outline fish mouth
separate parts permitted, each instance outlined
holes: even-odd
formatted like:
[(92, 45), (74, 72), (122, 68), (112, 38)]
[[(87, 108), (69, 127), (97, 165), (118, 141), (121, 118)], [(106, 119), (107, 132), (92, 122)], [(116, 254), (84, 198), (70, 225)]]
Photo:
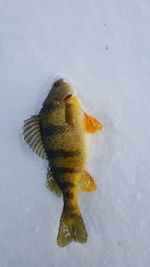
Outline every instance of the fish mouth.
[(65, 102), (69, 100), (73, 95), (71, 94), (67, 94), (69, 95), (65, 96), (64, 100)]

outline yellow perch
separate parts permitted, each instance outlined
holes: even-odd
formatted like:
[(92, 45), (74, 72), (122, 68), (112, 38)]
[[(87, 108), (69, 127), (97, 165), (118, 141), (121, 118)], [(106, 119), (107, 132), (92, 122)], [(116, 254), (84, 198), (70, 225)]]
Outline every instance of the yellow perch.
[(72, 240), (82, 243), (87, 242), (87, 233), (80, 210), (78, 200), (78, 186), (82, 191), (89, 192), (93, 191), (97, 188), (91, 175), (85, 170), (86, 158), (86, 133), (93, 133), (103, 128), (102, 124), (92, 117), (84, 113), (77, 96), (74, 96), (74, 91), (72, 86), (60, 79), (54, 83), (44, 103), (39, 115), (33, 116), (24, 122), (24, 139), (33, 151), (41, 157), (47, 159), (49, 163), (49, 166), (47, 176), (47, 187), (58, 196), (63, 195), (64, 205), (60, 221), (57, 239), (57, 244), (62, 247), (68, 245)]

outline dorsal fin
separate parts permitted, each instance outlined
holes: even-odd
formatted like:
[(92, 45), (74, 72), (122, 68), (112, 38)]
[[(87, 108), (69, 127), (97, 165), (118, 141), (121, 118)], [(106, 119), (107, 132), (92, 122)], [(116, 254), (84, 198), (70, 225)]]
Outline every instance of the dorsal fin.
[(32, 117), (24, 121), (23, 132), (24, 139), (27, 144), (32, 150), (34, 152), (39, 156), (44, 159), (48, 159), (47, 158), (45, 150), (42, 139), (41, 135), (40, 124), (40, 119), (38, 115), (33, 115), (35, 116), (30, 116)]

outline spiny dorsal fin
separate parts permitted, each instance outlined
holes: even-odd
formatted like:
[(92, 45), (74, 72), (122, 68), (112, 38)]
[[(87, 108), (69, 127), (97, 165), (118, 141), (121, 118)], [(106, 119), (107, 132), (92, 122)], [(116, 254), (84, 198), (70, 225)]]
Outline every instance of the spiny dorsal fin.
[(24, 139), (27, 144), (33, 151), (34, 152), (39, 156), (44, 159), (46, 159), (47, 158), (43, 143), (41, 135), (40, 126), (40, 119), (38, 115), (33, 115), (35, 116), (30, 116), (32, 117), (24, 121), (23, 131)]

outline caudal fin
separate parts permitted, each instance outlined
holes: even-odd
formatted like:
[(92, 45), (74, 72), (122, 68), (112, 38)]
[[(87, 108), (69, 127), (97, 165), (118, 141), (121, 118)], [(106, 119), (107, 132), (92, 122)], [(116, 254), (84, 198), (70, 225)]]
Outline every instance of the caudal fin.
[(67, 245), (71, 242), (74, 241), (82, 243), (85, 243), (87, 240), (87, 234), (83, 219), (81, 213), (77, 214), (72, 214), (66, 213), (63, 209), (62, 215), (60, 220), (60, 224), (57, 238), (57, 242), (58, 246), (63, 247)]

